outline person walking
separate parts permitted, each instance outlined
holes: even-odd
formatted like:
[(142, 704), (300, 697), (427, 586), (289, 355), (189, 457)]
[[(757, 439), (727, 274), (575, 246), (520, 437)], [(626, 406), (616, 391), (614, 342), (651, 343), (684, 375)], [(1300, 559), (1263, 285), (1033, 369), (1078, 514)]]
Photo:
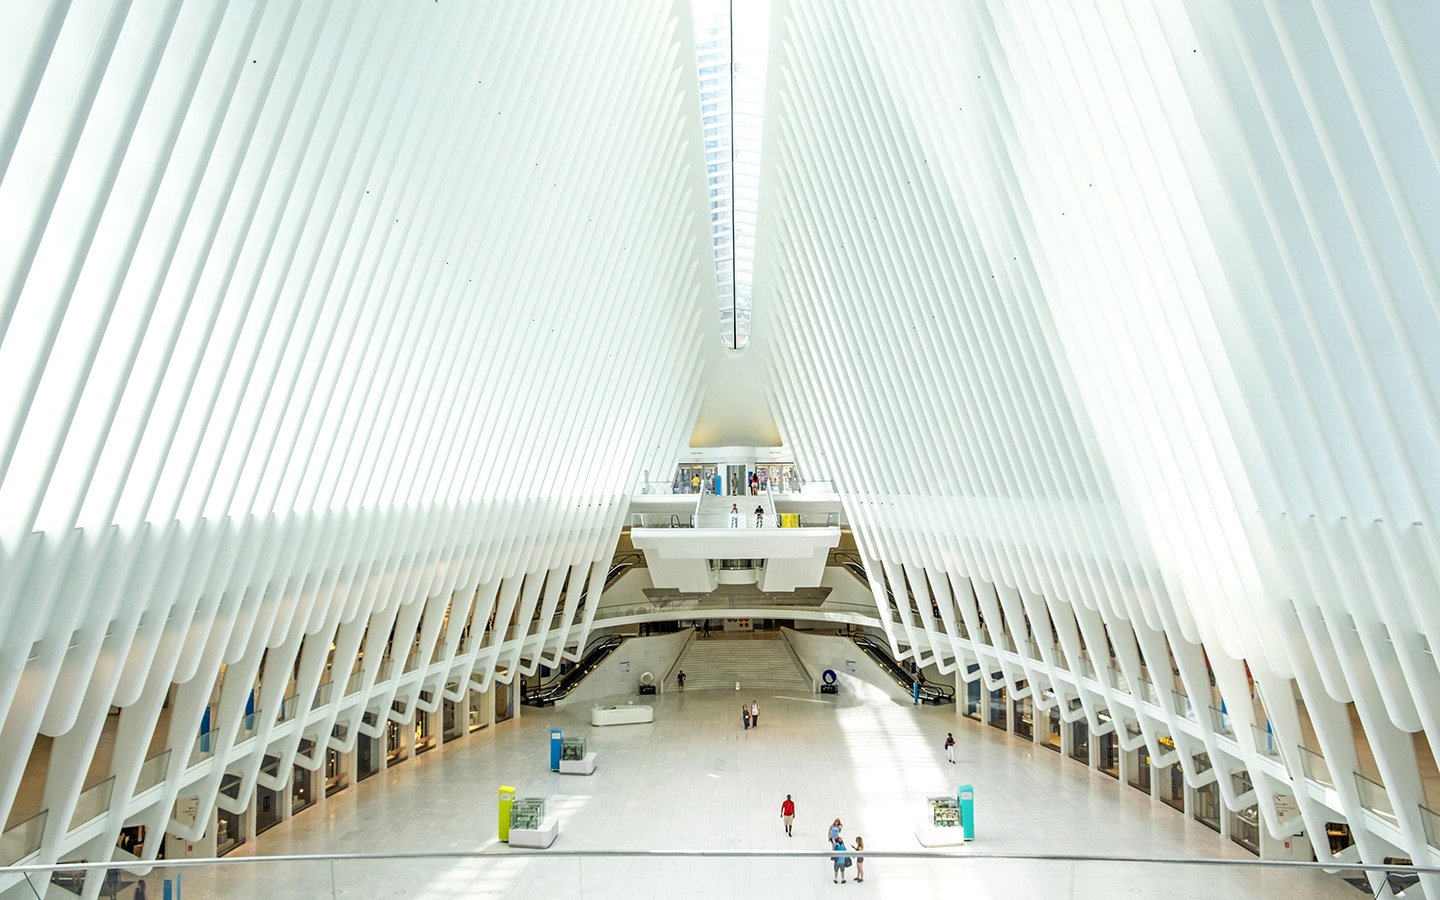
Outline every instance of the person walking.
[(752, 470), (749, 477), (750, 495), (757, 495), (758, 493), (759, 479), (755, 472)]
[(841, 820), (837, 817), (833, 822), (828, 831), (828, 840), (833, 844), (836, 840), (840, 838), (842, 827)]
[(764, 510), (762, 505), (757, 505), (754, 512), (755, 516), (755, 528), (763, 528)]
[(749, 730), (751, 726), (751, 715), (748, 707), (742, 704), (742, 719), (745, 730)]
[(783, 821), (786, 834), (793, 837), (792, 826), (795, 813), (795, 805), (790, 794), (787, 794), (785, 800), (782, 801), (780, 813)]
[(697, 473), (692, 475), (691, 483), (691, 493), (698, 494), (700, 493), (701, 480), (699, 474)]
[(752, 703), (750, 707), (750, 717), (753, 727), (758, 728), (758, 717), (759, 715), (758, 702), (752, 699)]
[(864, 851), (863, 837), (857, 835), (853, 846), (857, 853), (854, 859), (856, 871), (856, 877), (855, 881), (859, 883), (863, 882), (863, 855), (859, 855)]
[(947, 737), (944, 743), (944, 748), (946, 752), (948, 760), (953, 766), (955, 762), (954, 747), (956, 742), (953, 737), (953, 733), (947, 733)]
[[(838, 854), (832, 857), (833, 867), (833, 875), (832, 880), (836, 883), (845, 883), (844, 870), (850, 863), (850, 859), (842, 854)], [(836, 851), (844, 851), (846, 846), (842, 838), (837, 836), (832, 843), (832, 849)]]
[(732, 503), (732, 508), (730, 512), (730, 528), (738, 528), (740, 524), (740, 515), (738, 509), (738, 505)]
[(686, 674), (683, 670), (679, 670), (677, 677), (678, 689), (683, 692), (685, 686)]

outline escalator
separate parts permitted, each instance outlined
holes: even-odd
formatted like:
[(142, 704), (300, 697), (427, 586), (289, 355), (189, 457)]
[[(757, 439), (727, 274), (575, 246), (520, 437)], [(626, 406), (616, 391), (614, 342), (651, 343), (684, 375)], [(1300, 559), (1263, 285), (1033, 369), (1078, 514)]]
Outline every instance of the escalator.
[[(556, 701), (566, 696), (624, 641), (624, 636), (612, 634), (600, 637), (593, 641), (574, 667), (542, 684), (539, 688), (522, 696), (522, 705), (540, 707), (553, 706)], [(624, 574), (636, 566), (639, 554), (617, 554), (605, 578), (604, 588), (608, 589)], [(583, 609), (588, 595), (588, 591), (579, 597), (578, 606)]]
[(951, 687), (928, 682), (920, 671), (912, 672), (892, 657), (884, 645), (863, 634), (856, 634), (853, 639), (857, 646), (890, 675), (907, 691), (911, 691), (916, 680), (919, 684), (919, 697), (922, 702), (934, 705), (941, 705), (954, 702), (954, 691)]
[(612, 634), (600, 637), (593, 641), (576, 665), (564, 673), (549, 680), (522, 698), (522, 703), (527, 706), (540, 707), (553, 706), (556, 701), (565, 697), (615, 650), (624, 642), (624, 635)]

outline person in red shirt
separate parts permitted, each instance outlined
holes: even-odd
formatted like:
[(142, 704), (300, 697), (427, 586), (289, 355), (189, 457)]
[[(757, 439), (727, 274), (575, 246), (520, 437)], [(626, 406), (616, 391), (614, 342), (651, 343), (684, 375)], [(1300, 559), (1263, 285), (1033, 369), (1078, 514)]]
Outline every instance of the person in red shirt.
[(788, 793), (781, 805), (781, 814), (787, 836), (793, 836), (792, 828), (793, 820), (795, 813), (795, 805), (791, 797)]

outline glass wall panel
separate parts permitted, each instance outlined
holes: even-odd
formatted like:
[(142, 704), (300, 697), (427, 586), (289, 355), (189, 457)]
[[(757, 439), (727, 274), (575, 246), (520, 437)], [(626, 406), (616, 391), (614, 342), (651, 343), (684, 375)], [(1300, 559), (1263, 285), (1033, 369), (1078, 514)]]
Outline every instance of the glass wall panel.
[(1127, 780), (1129, 785), (1147, 794), (1151, 794), (1152, 768), (1151, 757), (1147, 747), (1143, 745), (1131, 752), (1131, 761), (1130, 772)]
[(1006, 691), (1003, 687), (998, 690), (989, 692), (988, 721), (990, 725), (1002, 729), (1007, 728), (1006, 717)]
[(1013, 701), (1012, 712), (1014, 727), (1014, 734), (1027, 740), (1034, 740), (1033, 704), (1030, 696)]
[(1083, 718), (1070, 724), (1071, 732), (1071, 758), (1089, 765), (1089, 733), (1088, 724)]
[(1221, 830), (1221, 805), (1219, 797), (1218, 786), (1212, 782), (1194, 790), (1194, 807), (1193, 817), (1198, 821), (1217, 832)]

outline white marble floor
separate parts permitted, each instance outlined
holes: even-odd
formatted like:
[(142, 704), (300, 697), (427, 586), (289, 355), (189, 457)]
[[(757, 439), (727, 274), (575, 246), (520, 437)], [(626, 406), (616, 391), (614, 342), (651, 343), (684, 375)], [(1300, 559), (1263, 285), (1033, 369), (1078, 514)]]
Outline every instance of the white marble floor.
[[(825, 831), (832, 818), (842, 818), (847, 839), (862, 834), (868, 851), (920, 849), (914, 834), (928, 795), (953, 794), (957, 783), (974, 783), (979, 837), (965, 852), (1060, 853), (1255, 859), (1213, 832), (1121, 784), (1056, 754), (955, 715), (953, 709), (901, 706), (887, 700), (822, 700), (812, 696), (761, 696), (761, 728), (742, 731), (738, 705), (750, 695), (694, 691), (660, 698), (654, 724), (591, 729), (587, 709), (525, 710), (525, 717), (480, 733), (382, 773), (271, 830), (233, 854), (410, 853), (496, 849), (496, 787), (513, 784), (522, 796), (544, 796), (561, 824), (556, 850), (825, 850)], [(765, 896), (805, 897), (839, 891), (882, 897), (1167, 897), (1351, 898), (1359, 894), (1332, 876), (1240, 868), (968, 860), (867, 860), (865, 882), (834, 886), (826, 859), (558, 858), (538, 852), (523, 859), (358, 861), (227, 867), (220, 873), (185, 872), (185, 896), (345, 897), (578, 896), (590, 897)], [(550, 727), (587, 737), (600, 762), (593, 777), (559, 776), (547, 768)], [(794, 838), (784, 835), (778, 806), (787, 792), (798, 804)], [(959, 764), (947, 764), (940, 744), (947, 729), (956, 733)]]

